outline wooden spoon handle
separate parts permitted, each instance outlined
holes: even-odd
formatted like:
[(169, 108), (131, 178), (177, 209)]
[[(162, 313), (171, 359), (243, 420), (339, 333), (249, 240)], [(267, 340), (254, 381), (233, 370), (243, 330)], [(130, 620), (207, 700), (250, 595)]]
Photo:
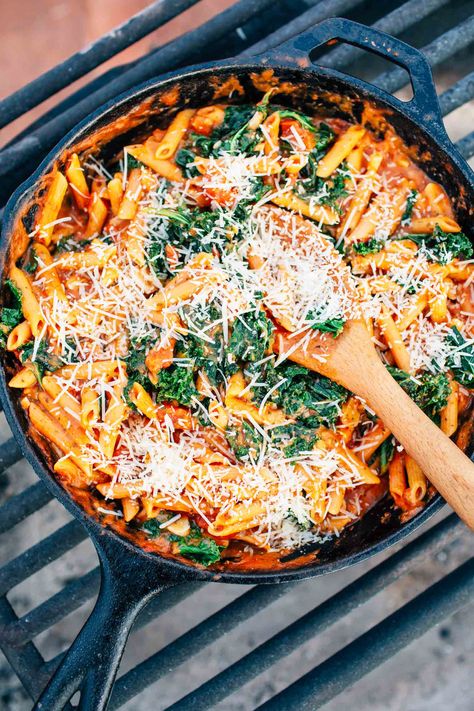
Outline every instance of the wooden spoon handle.
[(474, 530), (474, 464), (418, 407), (396, 382), (389, 373), (374, 352), (374, 357), (369, 358), (353, 377), (355, 381), (347, 385), (354, 392), (364, 398), (372, 409), (377, 413), (410, 455), (419, 465), (427, 477), (443, 497), (470, 528)]

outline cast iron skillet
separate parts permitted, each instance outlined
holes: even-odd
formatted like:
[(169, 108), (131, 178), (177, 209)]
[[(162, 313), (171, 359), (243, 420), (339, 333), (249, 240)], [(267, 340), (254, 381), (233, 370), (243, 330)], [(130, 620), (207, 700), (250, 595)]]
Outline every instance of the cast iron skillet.
[[(262, 82), (276, 78), (285, 83), (285, 92), (277, 96), (277, 101), (310, 113), (319, 112), (360, 120), (363, 107), (368, 102), (379, 110), (414, 151), (427, 173), (446, 187), (455, 205), (458, 219), (467, 228), (470, 222), (469, 202), (474, 186), (474, 176), (446, 135), (429, 65), (421, 53), (402, 42), (378, 31), (344, 19), (333, 18), (262, 56), (203, 65), (148, 82), (109, 103), (87, 118), (52, 151), (30, 179), (17, 190), (7, 205), (1, 241), (0, 269), (3, 274), (9, 261), (15, 258), (19, 228), (27, 232), (42, 190), (41, 182), (54, 165), (62, 166), (73, 148), (82, 153), (100, 144), (101, 156), (113, 155), (124, 145), (137, 140), (185, 105), (201, 106), (227, 97), (232, 77), (239, 78), (244, 94), (239, 100), (257, 101), (265, 89)], [(130, 628), (138, 613), (150, 599), (164, 589), (184, 581), (197, 580), (252, 584), (281, 582), (324, 574), (355, 563), (401, 540), (433, 515), (444, 503), (437, 494), (411, 521), (401, 522), (399, 513), (386, 497), (335, 542), (313, 551), (298, 551), (286, 567), (245, 572), (226, 566), (217, 572), (145, 551), (85, 511), (52, 476), (43, 452), (26, 434), (27, 422), (14, 394), (6, 385), (10, 365), (7, 357), (0, 370), (0, 390), (5, 414), (24, 455), (47, 487), (86, 528), (96, 547), (101, 562), (102, 582), (96, 606), (35, 708), (51, 711), (61, 709), (82, 684), (81, 710), (100, 711), (106, 707)], [(313, 63), (314, 50), (335, 38), (373, 52), (405, 68), (410, 75), (414, 96), (410, 102), (403, 102), (364, 82)]]

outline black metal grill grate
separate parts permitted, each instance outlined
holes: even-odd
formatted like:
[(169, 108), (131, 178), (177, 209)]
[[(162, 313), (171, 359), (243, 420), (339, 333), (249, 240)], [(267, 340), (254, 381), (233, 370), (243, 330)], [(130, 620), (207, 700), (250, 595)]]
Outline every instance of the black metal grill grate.
[[(143, 80), (195, 60), (223, 57), (237, 53), (254, 54), (269, 48), (330, 16), (341, 15), (367, 23), (421, 46), (436, 72), (442, 68), (446, 77), (448, 61), (474, 42), (473, 3), (442, 0), (415, 0), (372, 3), (359, 0), (308, 0), (299, 3), (270, 0), (241, 0), (206, 23), (170, 43), (156, 49), (134, 63), (108, 71), (62, 101), (0, 152), (1, 204), (60, 137), (82, 117), (108, 99)], [(254, 641), (242, 655), (209, 679), (205, 661), (194, 689), (167, 709), (209, 709), (362, 606), (383, 590), (390, 597), (390, 585), (422, 566), (423, 560), (465, 536), (464, 528), (452, 514), (373, 567), (339, 591), (298, 617), (300, 583), (252, 587), (237, 595), (202, 621), (192, 624), (200, 616), (191, 595), (204, 595), (203, 584), (193, 583), (172, 588), (160, 594), (140, 617), (130, 640), (157, 633), (155, 619), (175, 606), (186, 605), (191, 628), (118, 677), (110, 707), (137, 709), (136, 695), (161, 678), (162, 689), (170, 675), (250, 618), (258, 620), (272, 612), (266, 609), (284, 598), (294, 602), (296, 618), (267, 639)], [(259, 709), (315, 709), (327, 702), (442, 619), (464, 606), (474, 591), (474, 557), (470, 559), (366, 631), (283, 689), (277, 682), (272, 689), (278, 692)], [(9, 599), (15, 598), (15, 588), (63, 556), (74, 557), (77, 546), (87, 538), (80, 524), (71, 520), (0, 567), (0, 647), (30, 697), (36, 698), (63, 655), (59, 654), (46, 662), (37, 640), (57, 624), (73, 618), (76, 628), (85, 614), (82, 607), (93, 599), (98, 591), (99, 574), (98, 567), (65, 581), (59, 590), (24, 614), (16, 614)], [(189, 7), (197, 0), (162, 0), (151, 5), (120, 28), (0, 102), (0, 126), (4, 126)], [(7, 499), (0, 509), (0, 533), (12, 537), (15, 525), (29, 526), (39, 515), (47, 518), (54, 503), (42, 483), (34, 483)], [(377, 62), (365, 63), (360, 51), (340, 46), (320, 59), (324, 64), (341, 69), (354, 68), (391, 93), (404, 87), (408, 78), (401, 69), (386, 69)], [(474, 98), (474, 71), (459, 77), (439, 96), (444, 117)], [(13, 439), (0, 445), (0, 485), (10, 482), (22, 455)], [(474, 154), (474, 131), (459, 140), (458, 147), (467, 159)], [(316, 592), (319, 585), (317, 578), (310, 582)], [(262, 691), (261, 702), (273, 692)], [(231, 708), (248, 708), (244, 703)]]

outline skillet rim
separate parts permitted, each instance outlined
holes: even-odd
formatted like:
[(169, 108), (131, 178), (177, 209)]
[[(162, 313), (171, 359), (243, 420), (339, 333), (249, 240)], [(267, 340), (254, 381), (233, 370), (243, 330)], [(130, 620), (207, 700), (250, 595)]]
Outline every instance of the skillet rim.
[[(317, 561), (297, 567), (284, 569), (241, 572), (210, 570), (151, 552), (122, 536), (86, 512), (82, 507), (59, 483), (45, 463), (21, 422), (15, 410), (13, 395), (8, 389), (3, 359), (0, 364), (0, 397), (8, 424), (23, 455), (50, 492), (83, 525), (97, 548), (105, 536), (115, 548), (113, 564), (127, 564), (119, 559), (120, 553), (139, 554), (153, 567), (161, 580), (179, 581), (192, 579), (247, 584), (256, 584), (294, 581), (322, 575), (343, 569), (369, 558), (403, 540), (427, 521), (445, 505), (444, 501), (438, 493), (411, 519), (375, 543), (365, 545), (360, 550), (342, 555), (339, 559), (318, 564)], [(198, 75), (214, 72), (221, 74), (233, 71), (260, 71), (265, 68), (298, 71), (304, 79), (304, 74), (333, 78), (359, 91), (364, 98), (386, 106), (414, 125), (436, 144), (456, 170), (472, 185), (472, 179), (467, 164), (447, 136), (443, 127), (435, 124), (433, 133), (423, 124), (416, 103), (416, 96), (411, 102), (402, 102), (374, 85), (341, 72), (312, 63), (304, 67), (292, 62), (288, 54), (280, 60), (277, 48), (266, 55), (225, 61), (207, 62), (150, 79), (106, 102), (73, 127), (47, 154), (32, 174), (16, 188), (6, 204), (0, 239), (0, 270), (3, 274), (6, 251), (18, 211), (29, 198), (40, 178), (49, 170), (65, 148), (110, 112), (119, 109), (122, 104), (132, 100), (137, 102), (153, 89), (161, 89), (172, 83)]]

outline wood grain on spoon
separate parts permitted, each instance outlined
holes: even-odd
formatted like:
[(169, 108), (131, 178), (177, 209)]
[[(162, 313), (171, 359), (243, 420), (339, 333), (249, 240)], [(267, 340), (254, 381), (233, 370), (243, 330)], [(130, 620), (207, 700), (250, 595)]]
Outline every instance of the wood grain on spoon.
[(416, 460), (434, 486), (468, 526), (474, 530), (474, 463), (425, 415), (391, 376), (379, 358), (363, 321), (346, 321), (343, 333), (334, 339), (326, 334), (312, 334), (301, 347), (295, 348), (295, 336), (277, 326), (274, 349), (279, 354), (289, 353), (288, 358), (295, 362), (334, 380), (365, 400), (389, 428), (411, 457)]

